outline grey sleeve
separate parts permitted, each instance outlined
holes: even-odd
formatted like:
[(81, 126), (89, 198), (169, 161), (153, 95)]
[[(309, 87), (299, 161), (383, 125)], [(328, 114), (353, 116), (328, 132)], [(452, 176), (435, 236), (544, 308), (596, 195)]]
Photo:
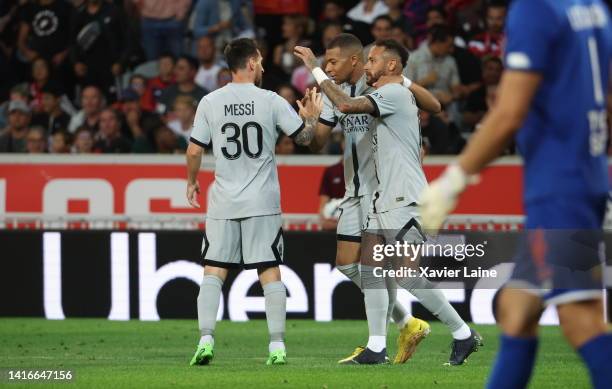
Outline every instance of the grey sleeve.
[(397, 103), (403, 101), (401, 94), (404, 88), (401, 84), (388, 84), (365, 96), (367, 98), (371, 101), (375, 108), (375, 112), (371, 115), (375, 117), (384, 117), (392, 114), (397, 111)]
[(275, 94), (273, 100), (272, 107), (275, 117), (276, 126), (281, 129), (285, 134), (293, 138), (304, 128), (304, 122), (289, 103), (279, 95)]
[(330, 127), (335, 127), (338, 119), (335, 114), (334, 106), (330, 99), (323, 93), (323, 108), (319, 117), (319, 122)]
[(210, 107), (206, 99), (207, 98), (202, 98), (197, 108), (194, 120), (193, 128), (190, 137), (190, 141), (202, 147), (209, 147), (211, 143), (212, 137), (209, 121), (208, 115), (210, 114)]

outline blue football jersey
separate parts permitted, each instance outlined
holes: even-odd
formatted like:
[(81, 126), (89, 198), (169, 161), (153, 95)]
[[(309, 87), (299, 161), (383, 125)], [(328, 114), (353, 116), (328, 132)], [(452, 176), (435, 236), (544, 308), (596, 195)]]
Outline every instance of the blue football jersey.
[(535, 96), (526, 119), (517, 135), (517, 144), (524, 161), (525, 203), (552, 196), (594, 196), (605, 195), (608, 190), (608, 181), (606, 147), (607, 141), (606, 100), (612, 48), (612, 33), (607, 6), (600, 0), (515, 0), (511, 2), (507, 24), (507, 39), (505, 53), (506, 69), (542, 73), (543, 80)]

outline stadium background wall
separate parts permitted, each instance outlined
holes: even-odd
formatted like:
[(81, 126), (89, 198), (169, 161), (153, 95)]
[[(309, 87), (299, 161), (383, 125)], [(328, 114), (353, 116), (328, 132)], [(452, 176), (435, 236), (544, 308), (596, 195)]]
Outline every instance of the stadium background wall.
[[(0, 230), (0, 260), (2, 264), (0, 279), (0, 316), (23, 316), (59, 319), (74, 317), (104, 317), (116, 320), (158, 320), (162, 318), (195, 318), (198, 286), (202, 273), (199, 261), (202, 233), (197, 231), (120, 232), (116, 231), (16, 231)], [(364, 319), (363, 300), (358, 290), (332, 267), (335, 254), (335, 237), (334, 233), (289, 231), (285, 233), (285, 262), (287, 267), (282, 269), (284, 281), (288, 289), (288, 318), (313, 318), (320, 321), (335, 319)], [(264, 305), (255, 270), (232, 273), (224, 287), (219, 318), (241, 321), (263, 317)], [(456, 286), (444, 291), (463, 317), (477, 323), (494, 323), (493, 306), (496, 289), (473, 289)], [(488, 254), (501, 258), (513, 252), (513, 239), (505, 239)], [(413, 313), (427, 319), (434, 319), (417, 303), (412, 303)], [(543, 324), (556, 324), (556, 317), (550, 309), (543, 317)], [(407, 303), (408, 293), (399, 296)], [(612, 243), (612, 236), (607, 236), (607, 244)]]

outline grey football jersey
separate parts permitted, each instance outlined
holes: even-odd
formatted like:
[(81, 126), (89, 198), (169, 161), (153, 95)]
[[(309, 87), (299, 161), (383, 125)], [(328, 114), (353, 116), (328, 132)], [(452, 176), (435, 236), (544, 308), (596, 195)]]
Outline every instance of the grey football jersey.
[(298, 134), (304, 127), (303, 121), (289, 104), (281, 97), (273, 92), (258, 88), (253, 84), (229, 83), (229, 84), (203, 97), (198, 106), (191, 135), (191, 141), (202, 146), (212, 146), (215, 163), (215, 180), (212, 187), (207, 214), (211, 217), (219, 219), (232, 219), (275, 214), (280, 213), (280, 190), (274, 153), (275, 145), (278, 135), (277, 128), (292, 137)]
[(388, 84), (367, 95), (376, 108), (372, 136), (376, 171), (379, 182), (378, 191), (379, 195), (374, 205), (377, 213), (416, 203), (422, 190), (428, 185), (421, 163), (420, 156), (421, 140), (417, 106), (414, 95), (406, 88), (399, 84)]
[[(319, 120), (323, 124), (333, 127), (339, 123), (344, 133), (345, 140), (344, 153), (344, 160), (345, 196), (354, 197), (373, 193), (377, 186), (374, 163), (372, 153), (372, 146), (370, 124), (374, 118), (368, 114), (345, 114), (339, 111), (335, 105), (324, 94), (324, 104)], [(365, 73), (354, 86), (346, 82), (339, 86), (352, 97), (365, 95), (374, 90), (366, 84), (366, 78)]]

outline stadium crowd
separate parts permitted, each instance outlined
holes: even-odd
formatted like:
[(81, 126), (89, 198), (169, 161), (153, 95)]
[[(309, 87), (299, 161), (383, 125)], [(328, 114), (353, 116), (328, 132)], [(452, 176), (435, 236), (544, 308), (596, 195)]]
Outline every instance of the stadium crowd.
[[(455, 154), (461, 149), (493, 101), (503, 67), (501, 56), (507, 0), (330, 0), (318, 1), (242, 0), (7, 0), (0, 3), (0, 152), (55, 153), (179, 153), (185, 150), (197, 105), (201, 97), (232, 81), (221, 54), (225, 43), (238, 35), (256, 38), (265, 60), (263, 87), (276, 91), (293, 105), (315, 81), (292, 52), (295, 45), (309, 46), (323, 59), (325, 43), (341, 32), (350, 32), (361, 38), (367, 52), (375, 40), (391, 38), (403, 43), (411, 52), (404, 74), (433, 92), (443, 104), (443, 112), (435, 116), (422, 112), (420, 118), (424, 143), (429, 154)], [(279, 136), (277, 154), (308, 154), (309, 150), (295, 145), (289, 137)], [(328, 154), (341, 154), (342, 133), (338, 131), (324, 150)]]

